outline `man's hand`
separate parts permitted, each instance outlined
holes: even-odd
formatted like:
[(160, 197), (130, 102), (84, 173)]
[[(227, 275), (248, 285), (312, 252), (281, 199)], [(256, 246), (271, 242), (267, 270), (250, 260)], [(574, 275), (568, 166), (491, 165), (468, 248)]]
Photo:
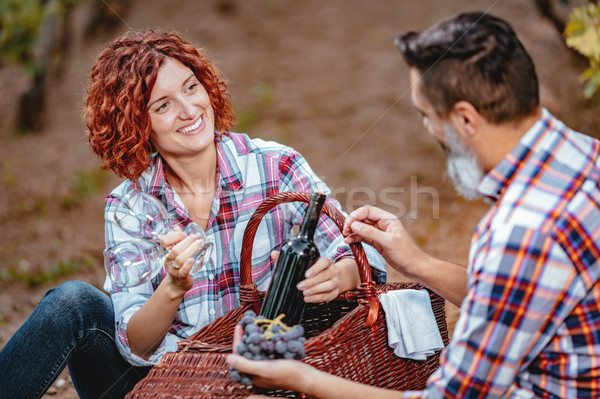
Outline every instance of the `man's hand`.
[(460, 306), (467, 292), (467, 277), (465, 267), (433, 258), (418, 247), (405, 229), (399, 218), (392, 214), (376, 207), (366, 206), (360, 208), (353, 212), (346, 218), (342, 231), (346, 243), (360, 242), (361, 241), (371, 245), (383, 255), (389, 265), (405, 276), (426, 286), (457, 306)]
[(425, 262), (429, 256), (419, 248), (405, 229), (399, 218), (392, 214), (376, 207), (365, 206), (353, 211), (346, 219), (342, 231), (346, 243), (363, 242), (373, 246), (377, 251), (381, 253), (390, 265), (409, 278), (414, 274), (413, 268)]
[(300, 392), (306, 392), (309, 382), (314, 374), (319, 373), (316, 369), (299, 361), (293, 360), (250, 360), (237, 354), (235, 350), (241, 340), (243, 333), (242, 327), (238, 325), (235, 328), (233, 346), (234, 354), (228, 356), (227, 361), (230, 366), (244, 373), (254, 375), (253, 384), (259, 386), (267, 388), (285, 389)]

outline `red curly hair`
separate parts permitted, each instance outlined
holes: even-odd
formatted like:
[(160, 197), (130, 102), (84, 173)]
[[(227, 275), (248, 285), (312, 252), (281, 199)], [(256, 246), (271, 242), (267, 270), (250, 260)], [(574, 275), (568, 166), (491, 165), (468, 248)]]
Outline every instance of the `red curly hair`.
[(215, 129), (222, 134), (235, 125), (235, 118), (230, 95), (227, 89), (226, 82), (219, 77), (216, 67), (206, 58), (202, 52), (175, 33), (170, 33), (151, 30), (142, 32), (130, 32), (112, 42), (99, 56), (91, 71), (90, 81), (85, 97), (86, 105), (84, 121), (88, 129), (88, 138), (92, 151), (100, 157), (102, 169), (112, 169), (117, 176), (135, 181), (150, 165), (150, 155), (156, 150), (149, 139), (152, 128), (147, 106), (159, 69), (167, 58), (176, 59), (191, 69), (207, 91), (215, 114)]

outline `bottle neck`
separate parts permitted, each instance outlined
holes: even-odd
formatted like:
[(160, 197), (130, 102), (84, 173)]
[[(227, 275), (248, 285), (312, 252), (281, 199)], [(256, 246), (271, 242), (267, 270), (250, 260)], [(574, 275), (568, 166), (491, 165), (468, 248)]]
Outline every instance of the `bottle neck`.
[(312, 194), (310, 200), (306, 214), (303, 222), (299, 230), (298, 237), (302, 237), (311, 240), (313, 239), (316, 228), (318, 224), (319, 218), (326, 198), (325, 194), (317, 192)]

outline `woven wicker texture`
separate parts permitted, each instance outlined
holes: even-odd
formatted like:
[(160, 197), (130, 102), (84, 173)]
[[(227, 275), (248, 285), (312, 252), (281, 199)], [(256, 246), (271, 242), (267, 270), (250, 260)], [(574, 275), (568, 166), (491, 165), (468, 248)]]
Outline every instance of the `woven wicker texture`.
[[(308, 304), (304, 316), (303, 323), (307, 337), (305, 362), (321, 370), (355, 381), (393, 390), (416, 390), (425, 388), (427, 379), (439, 365), (439, 353), (423, 361), (412, 360), (396, 357), (388, 344), (385, 317), (376, 295), (390, 290), (407, 289), (423, 289), (421, 285), (414, 283), (391, 283), (375, 286), (372, 281), (371, 271), (362, 247), (357, 244), (350, 246), (358, 264), (362, 282), (357, 289), (343, 294), (335, 300), (324, 304)], [(259, 292), (251, 279), (251, 250), (258, 225), (265, 214), (278, 204), (295, 201), (309, 202), (310, 194), (285, 192), (272, 196), (261, 204), (250, 219), (244, 234), (241, 259), (240, 306), (206, 326), (189, 338), (180, 341), (178, 351), (166, 355), (134, 389), (126, 398), (243, 398), (254, 392), (273, 396), (306, 397), (301, 393), (250, 389), (231, 380), (225, 359), (232, 346), (233, 330), (245, 311), (250, 309), (259, 312), (265, 292)], [(448, 337), (444, 306), (444, 299), (429, 291), (433, 310), (444, 344), (448, 344)], [(322, 211), (341, 228), (345, 217), (327, 202)]]

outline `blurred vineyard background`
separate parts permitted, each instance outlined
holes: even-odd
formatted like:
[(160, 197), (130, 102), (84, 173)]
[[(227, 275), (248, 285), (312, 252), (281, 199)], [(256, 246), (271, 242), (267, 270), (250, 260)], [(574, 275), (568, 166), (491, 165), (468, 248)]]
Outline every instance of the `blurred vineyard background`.
[[(454, 0), (450, 3), (433, 0), (210, 0), (182, 2), (145, 0), (0, 0), (0, 348), (5, 344), (48, 289), (68, 279), (85, 280), (100, 288), (103, 281), (103, 199), (120, 182), (110, 173), (102, 171), (87, 145), (81, 114), (87, 80), (93, 60), (109, 40), (129, 29), (159, 28), (180, 31), (184, 37), (207, 50), (229, 82), (239, 122), (236, 131), (284, 143), (298, 149), (333, 190), (333, 194), (348, 212), (366, 203), (381, 206), (401, 216), (418, 243), (435, 256), (466, 264), (471, 233), (487, 205), (460, 200), (443, 174), (445, 159), (435, 143), (425, 134), (410, 104), (407, 70), (392, 43), (395, 36), (406, 31), (422, 29), (450, 15), (469, 10), (489, 11), (511, 22), (535, 60), (540, 78), (542, 102), (551, 112), (575, 129), (600, 138), (599, 100), (600, 76), (600, 16), (596, 0)], [(66, 372), (47, 397), (76, 397)], [(447, 307), (451, 326), (458, 316), (458, 309)], [(390, 271), (391, 279), (402, 278)]]

